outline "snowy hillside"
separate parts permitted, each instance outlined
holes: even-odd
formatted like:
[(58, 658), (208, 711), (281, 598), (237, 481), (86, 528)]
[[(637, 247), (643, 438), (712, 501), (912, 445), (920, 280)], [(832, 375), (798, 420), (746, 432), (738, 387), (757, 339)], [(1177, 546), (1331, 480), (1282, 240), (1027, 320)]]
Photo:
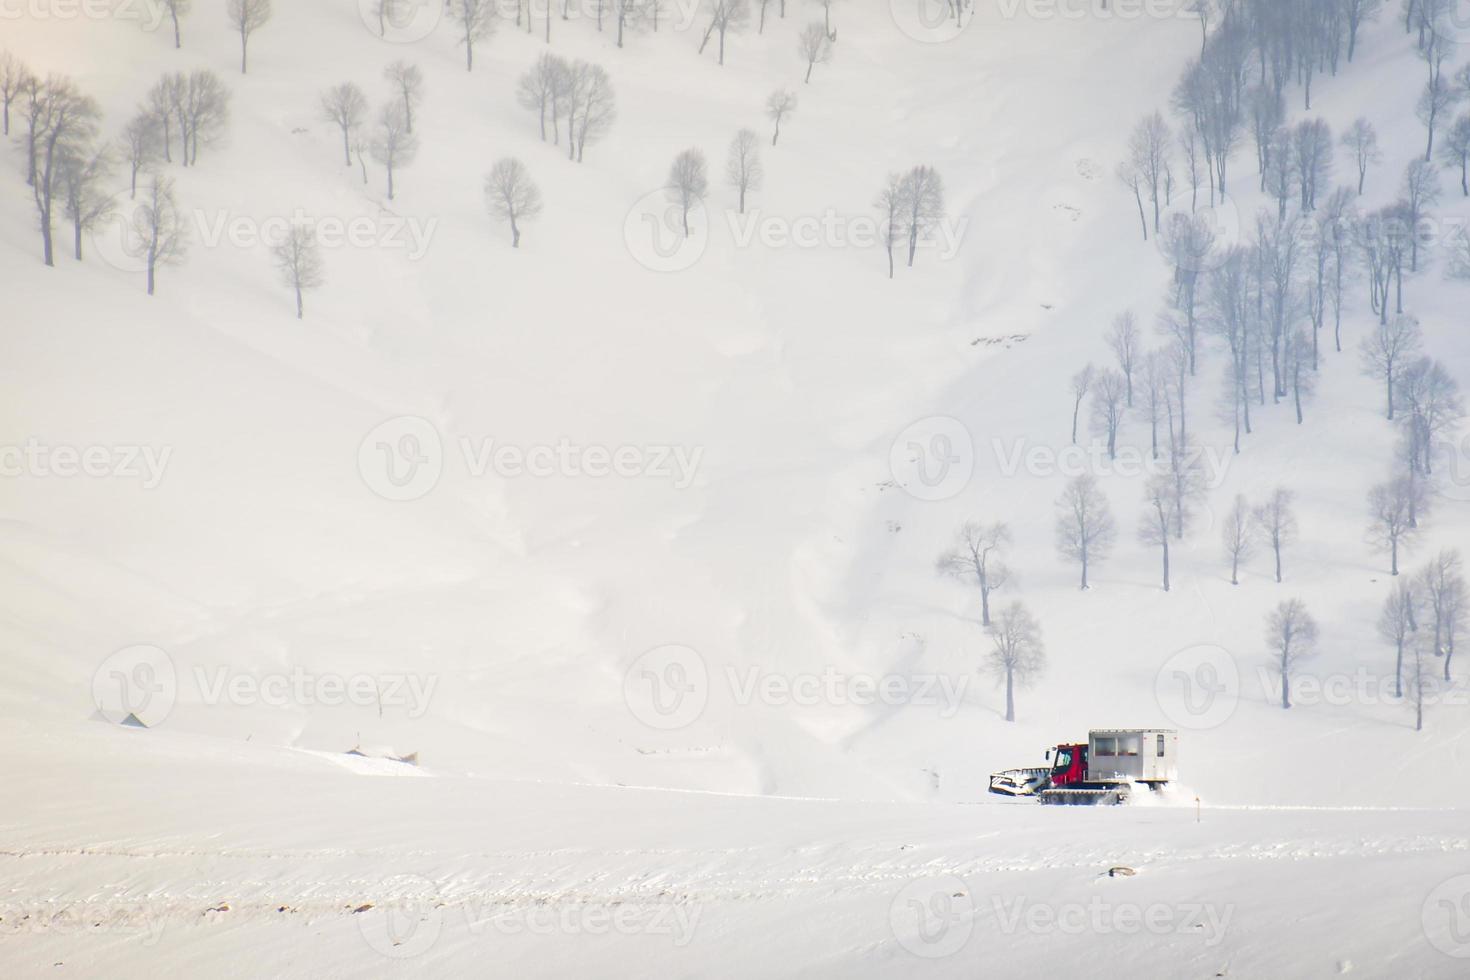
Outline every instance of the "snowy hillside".
[[(0, 152), (4, 606), (0, 732), (13, 747), (0, 819), (0, 971), (7, 975), (472, 976), (621, 976), (646, 965), (677, 976), (1039, 975), (1084, 968), (1103, 976), (1462, 976), (1470, 951), (1470, 666), (1426, 652), (1422, 731), (1377, 624), (1395, 585), (1470, 538), (1470, 433), (1452, 411), (1439, 414), (1419, 528), (1406, 538), (1397, 579), (1370, 538), (1369, 489), (1400, 473), (1382, 380), (1363, 373), (1361, 349), (1379, 327), (1360, 260), (1345, 281), (1339, 353), (1328, 310), (1299, 425), (1292, 396), (1250, 390), (1252, 431), (1235, 452), (1226, 349), (1206, 298), (1227, 256), (1278, 225), (1244, 107), (1222, 202), (1186, 179), (1174, 93), (1203, 37), (1191, 4), (981, 2), (955, 25), (937, 4), (774, 1), (698, 51), (721, 0), (638, 8), (618, 46), (615, 2), (571, 4), (524, 25), (508, 2), (466, 69), (461, 3), (404, 5), (380, 34), (372, 0), (283, 1), (250, 37), (246, 75), (225, 0), (197, 0), (175, 45), (166, 2), (121, 0), (92, 8), (41, 2), (0, 9), (0, 47), (40, 77), (66, 75), (98, 105), (101, 138), (115, 143), (164, 73), (212, 71), (229, 91), (228, 118), (192, 161), (151, 162), (131, 199), (126, 158), (94, 189), (116, 207), (83, 233), (81, 262), (58, 196), (54, 266), (45, 265), (27, 162), (27, 95), (18, 89)], [(1318, 201), (1359, 178), (1343, 134), (1366, 117), (1379, 146), (1352, 215), (1392, 206), (1428, 135), (1417, 109), (1431, 64), (1444, 78), (1438, 144), (1470, 143), (1460, 68), (1470, 56), (1470, 8), (1419, 0), (1438, 19), (1427, 43), (1393, 3), (1360, 27), (1353, 59), (1313, 72), (1309, 111), (1297, 66), (1284, 79), (1285, 126), (1324, 120), (1335, 156)], [(1142, 374), (1110, 459), (1096, 417), (1112, 322), (1131, 310), (1143, 349), (1165, 349), (1180, 282), (1162, 244), (1194, 200), (1216, 240), (1198, 266), (1197, 368), (1181, 396), (1198, 483), (1162, 589), (1160, 545), (1140, 538), (1154, 472)], [(987, 794), (988, 776), (1112, 726), (1179, 729), (1179, 780), (1122, 808), (1040, 807)], [(1431, 166), (1442, 193), (1420, 224), (1421, 267), (1401, 284), (1425, 354), (1470, 384), (1469, 284), (1450, 275), (1470, 203), (1443, 148)], [(1006, 708), (975, 583), (935, 568), (965, 522), (1007, 524), (1009, 580), (990, 597), (995, 615), (1020, 600), (1039, 625), (1046, 659)], [(518, 81), (546, 51), (607, 70), (617, 115), (572, 161), (517, 98)], [(878, 199), (887, 175), (924, 165), (943, 178), (943, 211), (889, 279)], [(1078, 564), (1057, 549), (1058, 497), (1077, 476), (1094, 475), (1117, 529), (1080, 591)], [(1223, 536), (1238, 494), (1259, 506), (1279, 487), (1294, 494), (1281, 583), (1260, 533), (1233, 586)], [(1118, 174), (1136, 126), (1157, 109), (1172, 127), (1163, 234)], [(136, 224), (154, 172), (171, 182), (188, 247), (147, 292)], [(383, 70), (398, 61), (422, 71), (413, 156), (387, 180), (378, 114), (399, 104)], [(1301, 599), (1319, 632), (1283, 710), (1267, 618), (1287, 600)], [(292, 225), (313, 230), (323, 274), (299, 318), (270, 244)], [(512, 231), (486, 209), (485, 176), (506, 157), (523, 163), (542, 203)], [(709, 162), (685, 238), (669, 165), (691, 147)], [(749, 127), (765, 173), (740, 214), (726, 148)], [(369, 103), (349, 140), (322, 114), (322, 93), (351, 81)], [(1269, 35), (1262, 5), (1210, 3), (1206, 27), (1229, 31), (1225, 7)], [(767, 98), (781, 88), (798, 99), (774, 143)], [(1096, 366), (1073, 446), (1073, 375)], [(1305, 242), (1292, 297), (1308, 303), (1313, 259)]]

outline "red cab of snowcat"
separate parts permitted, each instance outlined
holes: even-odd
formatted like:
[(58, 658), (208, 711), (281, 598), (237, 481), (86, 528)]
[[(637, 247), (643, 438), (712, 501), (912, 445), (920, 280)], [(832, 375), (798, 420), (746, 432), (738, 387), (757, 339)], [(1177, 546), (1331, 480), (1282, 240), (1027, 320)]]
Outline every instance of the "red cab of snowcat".
[(1056, 788), (1084, 781), (1086, 768), (1088, 744), (1080, 744), (1062, 744), (1047, 752), (1048, 760), (1051, 764), (1050, 784)]

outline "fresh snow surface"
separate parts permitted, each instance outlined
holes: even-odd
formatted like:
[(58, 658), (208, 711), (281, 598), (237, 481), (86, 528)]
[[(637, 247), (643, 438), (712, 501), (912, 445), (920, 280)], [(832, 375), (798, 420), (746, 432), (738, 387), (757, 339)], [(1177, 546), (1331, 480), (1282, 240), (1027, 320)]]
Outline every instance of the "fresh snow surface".
[[(1103, 331), (1126, 308), (1151, 332), (1170, 274), (1114, 173), (1130, 127), (1167, 99), (1200, 34), (1193, 17), (1047, 16), (1055, 6), (981, 2), (969, 27), (943, 44), (914, 41), (883, 1), (834, 4), (835, 56), (803, 86), (794, 38), (820, 8), (797, 0), (729, 43), (723, 68), (680, 14), (618, 47), (586, 16), (553, 20), (552, 51), (606, 66), (618, 95), (618, 121), (578, 166), (541, 141), (513, 86), (546, 44), (504, 22), (467, 73), (448, 18), (417, 43), (389, 44), (366, 29), (353, 0), (279, 0), (241, 75), (222, 0), (197, 1), (176, 51), (168, 27), (0, 0), (0, 44), (41, 72), (67, 72), (101, 104), (114, 135), (163, 70), (213, 68), (234, 93), (227, 140), (171, 174), (195, 230), (186, 263), (161, 270), (157, 296), (102, 233), (79, 264), (59, 221), (57, 268), (42, 266), (18, 123), (0, 147), (0, 446), (139, 448), (133, 472), (91, 479), (28, 471), (1, 479), (0, 977), (196, 977), (1466, 977), (1470, 971), (1470, 706), (1464, 671), (1416, 733), (1373, 625), (1391, 578), (1364, 538), (1366, 488), (1384, 478), (1394, 436), (1355, 350), (1371, 325), (1362, 283), (1350, 287), (1342, 354), (1328, 349), (1305, 424), (1268, 405), (1239, 457), (1215, 408), (1221, 357), (1212, 348), (1191, 394), (1195, 437), (1222, 469), (1159, 589), (1155, 549), (1134, 540), (1144, 479), (1105, 472), (1120, 541), (1085, 593), (1053, 546), (1053, 505), (1066, 475), (1011, 460), (1068, 447), (1070, 374), (1107, 357)], [(1113, 725), (1179, 727), (1183, 787), (1125, 808), (1043, 808), (986, 794), (990, 771), (1041, 764), (1044, 748)], [(1363, 207), (1387, 204), (1424, 134), (1412, 111), (1424, 71), (1391, 6), (1337, 77), (1316, 79), (1313, 110), (1339, 131), (1360, 114), (1377, 124), (1385, 158), (1369, 176)], [(1008, 521), (1016, 579), (997, 599), (1024, 598), (1044, 628), (1050, 667), (1005, 723), (973, 591), (936, 573), (934, 560), (966, 519)], [(399, 57), (425, 71), (420, 151), (387, 201), (381, 166), (347, 169), (317, 94), (348, 79), (383, 101), (382, 66)], [(856, 240), (885, 174), (924, 161), (942, 173), (957, 252), (928, 249), (889, 282), (881, 251)], [(299, 321), (264, 248), (229, 230), (301, 211), (317, 219), (367, 219), (374, 243), (325, 250), (327, 280)], [(783, 84), (799, 95), (746, 220), (826, 222), (821, 247), (747, 243), (723, 177), (725, 146), (738, 126), (768, 135), (763, 100)], [(711, 160), (711, 191), (695, 222), (705, 250), (686, 270), (660, 272), (641, 224), (676, 152), (695, 145)], [(1236, 493), (1259, 499), (1278, 484), (1296, 491), (1301, 529), (1280, 586), (1260, 553), (1231, 587), (1218, 528)], [(637, 477), (475, 473), (477, 451), (562, 444), (671, 454)], [(1469, 285), (1444, 278), (1440, 259), (1407, 286), (1428, 350), (1470, 386)], [(1294, 709), (1279, 708), (1262, 634), (1265, 613), (1289, 596), (1305, 600), (1323, 632)], [(481, 181), (495, 159), (523, 159), (546, 199), (517, 251), (485, 211)], [(1407, 566), (1470, 540), (1470, 449), (1465, 450)], [(437, 484), (414, 500), (394, 500), (379, 444), (398, 449), (439, 444)], [(932, 493), (905, 460), (947, 444), (973, 473)], [(1231, 164), (1240, 239), (1261, 202), (1248, 139)], [(117, 683), (155, 690), (135, 726), (115, 724)], [(1449, 172), (1441, 217), (1470, 219)], [(1146, 448), (1147, 426), (1130, 419), (1123, 443)]]

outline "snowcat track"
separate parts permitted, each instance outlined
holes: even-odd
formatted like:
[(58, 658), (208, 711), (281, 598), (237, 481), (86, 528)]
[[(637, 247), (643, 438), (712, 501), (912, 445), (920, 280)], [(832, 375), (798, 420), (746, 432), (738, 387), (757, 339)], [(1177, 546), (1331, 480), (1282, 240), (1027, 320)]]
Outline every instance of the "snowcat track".
[(1040, 803), (1047, 805), (1116, 805), (1127, 802), (1128, 792), (1125, 787), (1112, 787), (1110, 788), (1054, 788), (1048, 789), (1039, 794)]

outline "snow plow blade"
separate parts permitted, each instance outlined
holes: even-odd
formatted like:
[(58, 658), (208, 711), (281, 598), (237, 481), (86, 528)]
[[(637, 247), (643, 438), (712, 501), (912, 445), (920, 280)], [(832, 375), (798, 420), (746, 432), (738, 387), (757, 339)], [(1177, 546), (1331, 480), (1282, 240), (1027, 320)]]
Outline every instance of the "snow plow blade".
[(1043, 789), (1049, 779), (1049, 770), (1045, 768), (1010, 769), (990, 776), (989, 791), (996, 794), (1014, 797), (1035, 796)]

